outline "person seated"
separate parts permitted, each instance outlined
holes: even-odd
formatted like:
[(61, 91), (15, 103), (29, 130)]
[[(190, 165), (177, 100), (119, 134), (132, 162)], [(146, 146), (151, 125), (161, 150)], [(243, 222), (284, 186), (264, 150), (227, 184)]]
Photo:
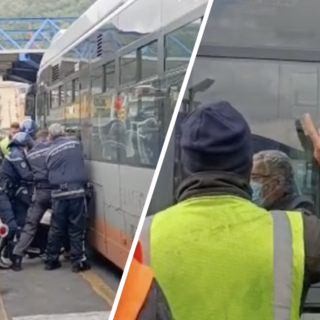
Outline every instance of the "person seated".
[(255, 154), (253, 158), (253, 167), (251, 175), (252, 201), (260, 206), (268, 210), (291, 210), (289, 211), (299, 210), (306, 214), (315, 214), (315, 208), (313, 202), (306, 196), (299, 194), (295, 189), (294, 170), (290, 158), (283, 152), (276, 150), (265, 150)]

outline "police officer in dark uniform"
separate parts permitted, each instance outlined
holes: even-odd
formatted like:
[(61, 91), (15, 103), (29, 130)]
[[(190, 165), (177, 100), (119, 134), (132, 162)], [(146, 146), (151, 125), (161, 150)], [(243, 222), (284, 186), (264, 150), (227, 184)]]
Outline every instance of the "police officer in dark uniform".
[(52, 203), (52, 211), (51, 225), (49, 233), (46, 253), (45, 270), (52, 270), (60, 267), (59, 256), (65, 234), (69, 236), (71, 260), (73, 272), (78, 272), (90, 269), (85, 250), (85, 237), (87, 225), (87, 209), (85, 189), (88, 182), (84, 157), (80, 141), (76, 137), (66, 136), (63, 127), (59, 124), (52, 124), (49, 128), (49, 133), (52, 144), (48, 153), (46, 161), (48, 172), (48, 180), (52, 189), (51, 195)]
[(28, 208), (31, 202), (32, 192), (33, 175), (28, 164), (25, 150), (30, 140), (29, 135), (23, 132), (19, 132), (14, 136), (9, 145), (9, 153), (3, 160), (1, 168), (0, 179), (0, 216), (3, 223), (7, 224), (9, 228), (9, 235), (6, 240), (13, 240), (19, 226), (20, 229), (23, 226)]
[(24, 132), (29, 135), (30, 138), (28, 144), (28, 150), (29, 150), (33, 147), (35, 143), (34, 138), (36, 131), (36, 124), (34, 120), (30, 119), (25, 119), (20, 125), (20, 132)]
[(21, 234), (20, 238), (13, 251), (12, 262), (12, 269), (15, 271), (20, 271), (22, 259), (24, 255), (34, 239), (37, 233), (38, 227), (46, 211), (51, 208), (51, 191), (48, 179), (48, 174), (46, 166), (46, 159), (51, 143), (48, 139), (49, 133), (45, 130), (41, 130), (36, 135), (36, 140), (33, 148), (28, 152), (27, 157), (29, 165), (33, 173), (34, 179), (34, 187), (35, 187), (33, 200), (27, 214), (26, 221)]

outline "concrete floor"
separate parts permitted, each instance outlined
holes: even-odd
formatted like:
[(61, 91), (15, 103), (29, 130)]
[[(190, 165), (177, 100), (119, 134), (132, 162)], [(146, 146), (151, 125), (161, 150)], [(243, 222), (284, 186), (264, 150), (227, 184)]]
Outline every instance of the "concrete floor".
[[(71, 273), (69, 262), (64, 262), (62, 269), (51, 271), (45, 271), (40, 260), (36, 259), (26, 261), (23, 271), (17, 273), (10, 270), (0, 270), (0, 292), (5, 312), (0, 313), (0, 320), (37, 320), (83, 320), (81, 319), (93, 320), (108, 319), (109, 313), (115, 292), (108, 285), (105, 279), (101, 279), (95, 271), (95, 268), (86, 275), (77, 274)], [(107, 289), (103, 290), (95, 288), (97, 281), (100, 288), (103, 282)], [(115, 279), (112, 280), (114, 286)], [(101, 273), (100, 269), (97, 270)]]

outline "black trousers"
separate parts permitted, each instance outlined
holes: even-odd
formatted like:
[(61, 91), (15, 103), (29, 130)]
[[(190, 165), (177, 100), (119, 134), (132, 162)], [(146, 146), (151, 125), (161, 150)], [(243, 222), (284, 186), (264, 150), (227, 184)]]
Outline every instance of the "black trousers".
[(87, 216), (86, 199), (82, 196), (81, 198), (67, 199), (60, 198), (52, 199), (52, 215), (47, 246), (46, 255), (47, 263), (52, 263), (58, 260), (66, 235), (68, 235), (70, 250), (70, 256), (72, 264), (74, 265), (87, 260), (85, 245), (85, 241), (87, 226)]

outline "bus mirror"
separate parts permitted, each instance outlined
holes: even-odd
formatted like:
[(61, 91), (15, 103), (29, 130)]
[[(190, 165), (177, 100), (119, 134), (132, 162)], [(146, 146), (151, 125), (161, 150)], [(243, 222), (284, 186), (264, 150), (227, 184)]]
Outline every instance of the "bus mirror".
[(33, 93), (29, 93), (26, 95), (25, 112), (25, 116), (29, 116), (34, 117), (35, 115), (35, 94)]

